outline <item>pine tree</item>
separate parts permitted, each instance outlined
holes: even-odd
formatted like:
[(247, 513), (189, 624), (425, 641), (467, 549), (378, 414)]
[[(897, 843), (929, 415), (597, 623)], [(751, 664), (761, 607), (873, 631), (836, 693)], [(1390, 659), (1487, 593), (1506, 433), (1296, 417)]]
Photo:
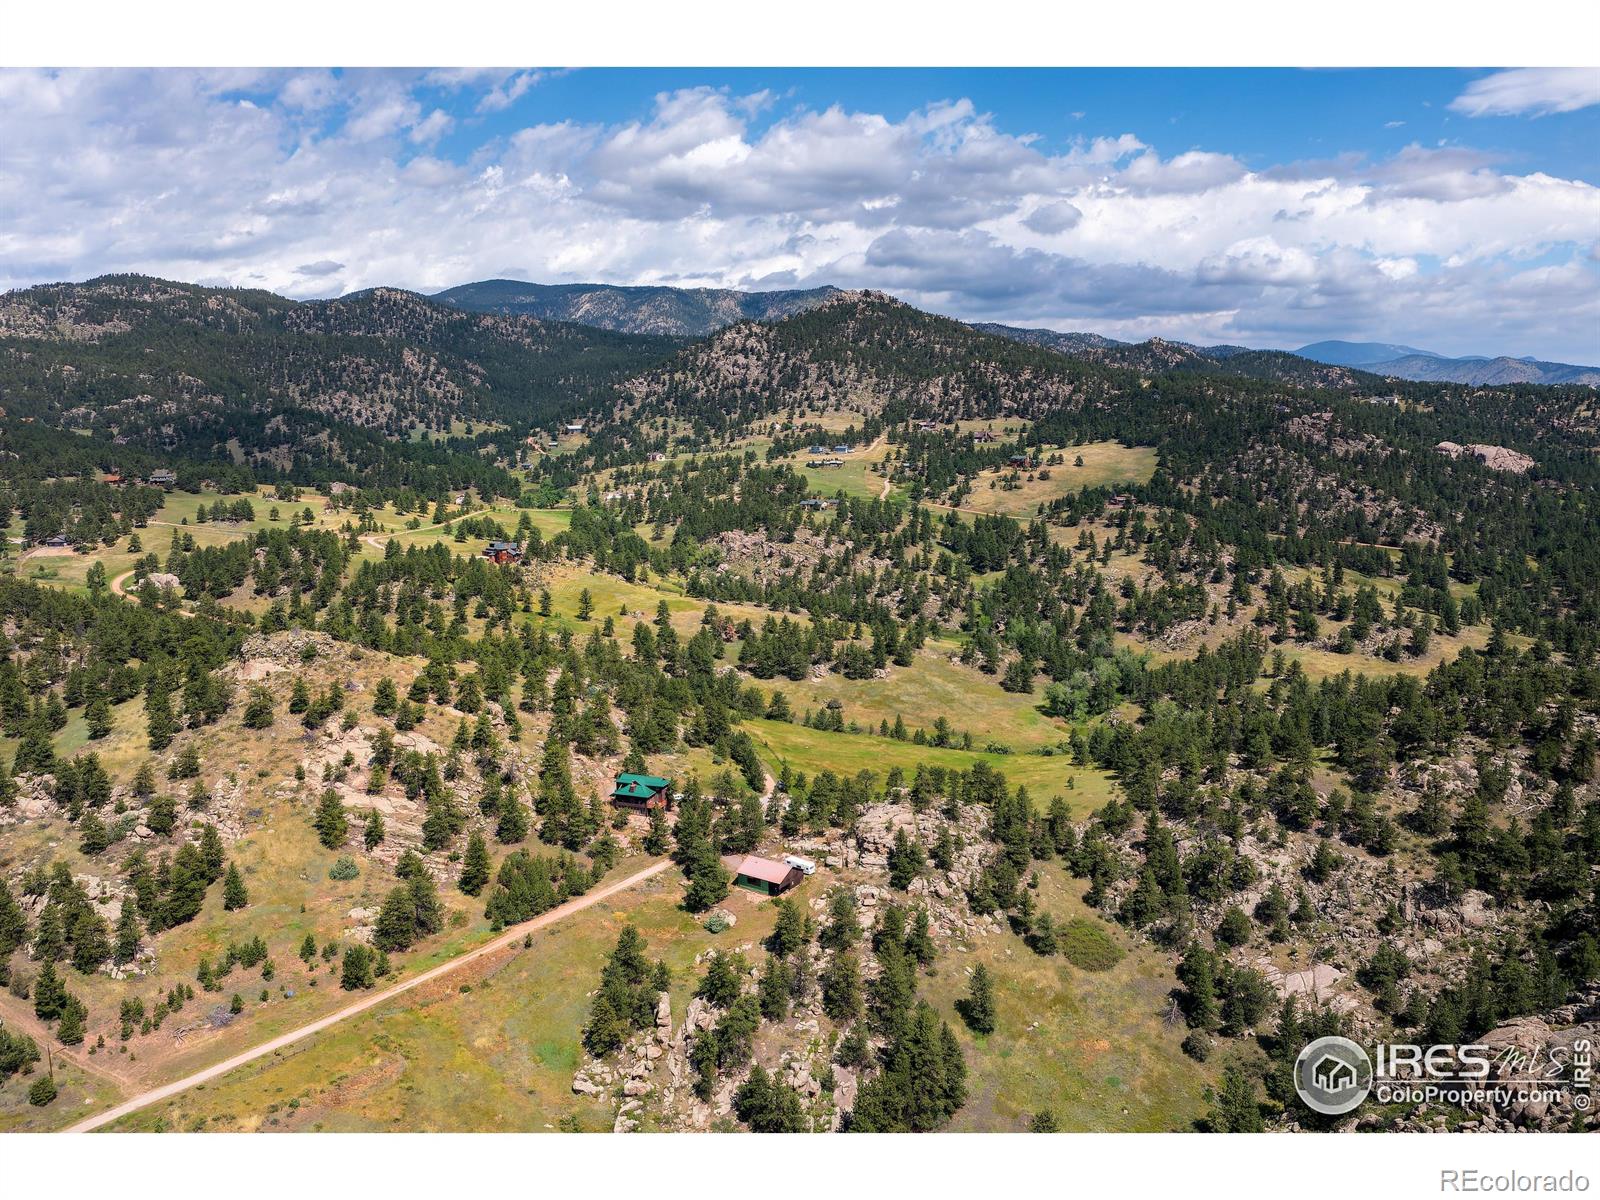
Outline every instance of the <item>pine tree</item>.
[(830, 1019), (840, 1024), (854, 1019), (861, 1012), (862, 992), (859, 967), (854, 951), (846, 949), (836, 951), (820, 977), (823, 1008)]
[(649, 826), (641, 846), (648, 855), (657, 856), (665, 854), (670, 847), (670, 829), (664, 812), (660, 809), (651, 809), (648, 815)]
[(171, 742), (177, 731), (177, 726), (173, 715), (169, 691), (158, 675), (152, 672), (146, 685), (145, 696), (146, 723), (148, 744), (152, 751), (164, 750)]
[(101, 740), (111, 733), (113, 726), (110, 704), (104, 694), (98, 692), (89, 702), (85, 709), (85, 719), (88, 735), (91, 740)]
[(707, 963), (707, 969), (696, 992), (698, 996), (717, 1008), (727, 1008), (740, 996), (741, 978), (746, 967), (742, 957), (734, 953), (713, 951)]
[(596, 1057), (603, 1057), (620, 1048), (626, 1040), (628, 1029), (618, 1016), (608, 998), (603, 993), (596, 998), (588, 1024), (583, 1028), (582, 1039), (585, 1049)]
[(204, 862), (199, 851), (190, 843), (179, 848), (170, 865), (166, 890), (162, 903), (162, 928), (171, 928), (191, 920), (201, 910), (209, 880)]
[(138, 915), (138, 907), (134, 897), (130, 896), (124, 899), (117, 924), (115, 944), (113, 950), (113, 961), (119, 965), (125, 965), (137, 957), (141, 938), (141, 931)]
[(804, 944), (808, 934), (806, 914), (796, 903), (787, 899), (778, 899), (775, 904), (778, 913), (773, 931), (768, 940), (768, 947), (771, 953), (784, 959), (796, 951)]
[(526, 840), (529, 827), (528, 811), (525, 805), (513, 795), (508, 795), (502, 799), (495, 833), (496, 841), (504, 845), (518, 844)]
[(383, 950), (393, 952), (408, 949), (416, 939), (416, 919), (414, 898), (409, 886), (402, 884), (392, 889), (388, 894), (380, 910), (373, 937), (374, 945)]
[(348, 991), (370, 988), (374, 983), (374, 965), (372, 951), (364, 944), (357, 942), (348, 947), (343, 955), (341, 974), (341, 988)]
[(91, 809), (85, 812), (79, 822), (80, 848), (85, 856), (95, 856), (105, 851), (110, 843), (110, 837), (105, 825), (96, 812)]
[(83, 1004), (76, 997), (68, 995), (65, 1002), (57, 1030), (57, 1038), (65, 1045), (71, 1046), (80, 1044), (84, 1041), (87, 1011)]
[(199, 849), (202, 860), (204, 864), (207, 882), (214, 882), (222, 876), (226, 860), (226, 854), (218, 831), (214, 824), (207, 823), (202, 828)]
[(263, 687), (257, 687), (252, 690), (250, 699), (242, 715), (242, 723), (246, 728), (257, 730), (269, 728), (273, 724), (274, 716), (272, 695), (269, 690)]
[(473, 896), (479, 896), (490, 879), (490, 861), (486, 844), (481, 832), (475, 831), (469, 837), (457, 886), (463, 894)]
[(0, 878), (0, 962), (6, 961), (13, 952), (28, 941), (28, 928), (26, 915), (3, 878)]
[(177, 826), (177, 804), (172, 796), (164, 794), (152, 798), (146, 816), (146, 823), (152, 832), (164, 837), (170, 835)]
[(790, 972), (781, 958), (769, 955), (765, 961), (759, 981), (759, 998), (761, 1013), (765, 1020), (782, 1021), (788, 1016), (791, 996), (790, 983)]
[(1184, 988), (1183, 1004), (1188, 1024), (1193, 1028), (1207, 1030), (1216, 1028), (1219, 1018), (1213, 956), (1196, 940), (1191, 943), (1178, 967), (1177, 975)]
[(381, 812), (374, 808), (369, 811), (365, 819), (363, 837), (363, 843), (366, 849), (370, 852), (383, 842), (386, 836), (386, 829), (384, 819)]
[(704, 912), (727, 897), (730, 878), (713, 846), (708, 841), (700, 848), (689, 870), (689, 885), (685, 892), (684, 907), (691, 912)]
[(1255, 1083), (1243, 1067), (1233, 1064), (1225, 1070), (1222, 1088), (1215, 1098), (1206, 1122), (1212, 1129), (1219, 1132), (1239, 1133), (1263, 1131), (1264, 1127)]
[(111, 956), (112, 950), (105, 920), (91, 912), (84, 912), (76, 920), (73, 935), (73, 952), (72, 959), (74, 967), (83, 974), (92, 974)]
[(46, 958), (33, 985), (34, 1012), (39, 1020), (47, 1022), (56, 1020), (65, 1009), (68, 997), (65, 987), (58, 976), (53, 962)]
[(927, 966), (933, 962), (936, 956), (936, 950), (931, 934), (930, 919), (926, 906), (919, 906), (913, 916), (912, 928), (907, 936), (906, 949), (920, 965)]
[(40, 1077), (31, 1084), (28, 1091), (29, 1104), (40, 1107), (47, 1106), (58, 1096), (57, 1086), (52, 1076), (47, 1074)]
[(348, 833), (348, 822), (343, 805), (336, 791), (329, 787), (322, 793), (315, 817), (315, 825), (321, 844), (328, 849), (337, 849), (345, 843)]
[(235, 911), (244, 907), (249, 903), (248, 891), (236, 864), (229, 862), (224, 876), (223, 893), (223, 906), (225, 911)]
[(974, 1032), (985, 1034), (993, 1033), (996, 1027), (995, 1009), (991, 976), (986, 966), (979, 964), (972, 975), (968, 994), (957, 1005), (959, 1013)]

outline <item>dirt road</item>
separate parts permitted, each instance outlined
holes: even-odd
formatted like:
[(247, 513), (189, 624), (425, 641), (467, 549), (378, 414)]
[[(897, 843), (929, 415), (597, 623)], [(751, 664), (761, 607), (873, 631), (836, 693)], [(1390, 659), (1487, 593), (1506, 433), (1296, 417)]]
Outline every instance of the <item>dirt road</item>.
[(445, 525), (490, 511), (490, 508), (478, 508), (430, 525), (420, 526), (416, 530), (404, 529), (383, 533), (364, 534), (360, 540), (371, 548), (381, 551), (385, 549), (387, 541), (399, 533), (417, 533), (435, 530)]
[(617, 882), (573, 899), (531, 920), (514, 927), (481, 946), (389, 988), (369, 994), (343, 1008), (189, 1076), (138, 1095), (110, 1109), (73, 1124), (64, 1132), (79, 1133), (92, 1131), (151, 1104), (164, 1100), (279, 1050), (484, 957), (492, 955), (521, 942), (525, 936), (639, 884), (669, 868), (673, 864), (667, 859)]

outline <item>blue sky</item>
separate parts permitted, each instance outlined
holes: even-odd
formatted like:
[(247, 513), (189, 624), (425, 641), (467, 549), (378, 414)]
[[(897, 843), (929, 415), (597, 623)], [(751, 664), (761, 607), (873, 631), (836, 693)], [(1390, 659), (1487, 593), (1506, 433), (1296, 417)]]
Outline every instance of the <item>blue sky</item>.
[[(1008, 129), (1036, 133), (1045, 144), (1066, 148), (1077, 138), (1114, 137), (1132, 128), (1164, 155), (1191, 149), (1222, 150), (1258, 167), (1354, 152), (1378, 159), (1415, 142), (1464, 141), (1500, 157), (1505, 167), (1600, 182), (1600, 107), (1562, 120), (1528, 120), (1516, 115), (1473, 119), (1448, 108), (1471, 82), (1494, 74), (1487, 70), (1106, 69), (975, 69), (801, 70), (596, 69), (550, 75), (507, 108), (458, 129), (440, 147), (452, 155), (466, 154), (486, 136), (508, 134), (524, 123), (581, 117), (613, 123), (648, 118), (655, 94), (704, 85), (743, 95), (770, 89), (778, 99), (756, 124), (757, 129), (793, 108), (839, 105), (900, 117), (936, 100), (966, 97)], [(465, 118), (473, 115), (462, 97), (440, 89), (437, 103)]]
[(428, 291), (483, 277), (747, 287), (874, 286), (952, 316), (1111, 334), (1291, 347), (1328, 337), (1408, 342), (1446, 353), (1507, 353), (1600, 362), (1600, 70), (580, 70), (488, 71), (0, 71), (0, 287), (129, 270), (315, 298), (385, 283)]

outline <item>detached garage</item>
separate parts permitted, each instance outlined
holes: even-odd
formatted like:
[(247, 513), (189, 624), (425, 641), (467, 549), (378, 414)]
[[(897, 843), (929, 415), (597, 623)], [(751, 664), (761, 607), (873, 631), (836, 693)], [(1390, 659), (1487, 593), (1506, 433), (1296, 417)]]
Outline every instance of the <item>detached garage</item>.
[(781, 895), (796, 885), (803, 877), (801, 870), (788, 864), (752, 855), (748, 855), (741, 858), (725, 860), (737, 886), (769, 896)]

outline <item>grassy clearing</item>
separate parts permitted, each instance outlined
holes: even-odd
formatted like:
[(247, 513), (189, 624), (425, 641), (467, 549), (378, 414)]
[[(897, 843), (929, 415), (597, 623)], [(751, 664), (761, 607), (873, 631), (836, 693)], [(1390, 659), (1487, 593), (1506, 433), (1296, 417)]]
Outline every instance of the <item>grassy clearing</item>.
[(900, 766), (909, 776), (919, 763), (965, 771), (982, 761), (1001, 772), (1013, 786), (1025, 784), (1035, 805), (1043, 806), (1060, 795), (1079, 818), (1104, 804), (1113, 794), (1114, 783), (1106, 772), (1072, 765), (1069, 757), (1032, 754), (1001, 755), (916, 745), (874, 735), (821, 732), (797, 724), (760, 720), (743, 724), (775, 770), (785, 764), (810, 776), (827, 769), (846, 776), (867, 769), (881, 778), (893, 767)]
[(711, 945), (748, 946), (770, 932), (773, 906), (746, 892), (734, 892), (727, 905), (738, 915), (737, 927), (715, 936), (677, 906), (682, 881), (671, 871), (604, 905), (590, 908), (535, 935), (531, 947), (466, 970), (338, 1025), (312, 1039), (113, 1125), (123, 1130), (206, 1129), (481, 1131), (610, 1130), (613, 1115), (608, 1104), (571, 1093), (571, 1079), (579, 1060), (579, 1035), (604, 958), (625, 921), (634, 922), (645, 936), (652, 957), (661, 957), (671, 969), (674, 1012), (680, 1015), (695, 984), (694, 957)]
[[(836, 468), (812, 468), (805, 465), (808, 460), (835, 456), (830, 444), (826, 455), (814, 455), (807, 451), (781, 460), (807, 479), (814, 492), (830, 497), (841, 491), (852, 497), (875, 499), (883, 495), (885, 480), (880, 471), (891, 450), (886, 441), (881, 440), (869, 446), (855, 448), (848, 453), (836, 456), (844, 459), (844, 466)], [(897, 491), (891, 486), (889, 494), (892, 498)]]
[[(617, 637), (625, 642), (630, 641), (636, 623), (654, 623), (659, 603), (666, 601), (674, 629), (682, 636), (691, 636), (700, 629), (708, 603), (685, 595), (680, 584), (659, 577), (642, 584), (631, 583), (613, 575), (596, 572), (574, 563), (552, 563), (543, 569), (542, 586), (551, 592), (552, 610), (550, 618), (530, 617), (556, 628), (569, 628), (577, 635), (586, 636), (591, 629), (600, 628), (607, 617), (612, 618)], [(735, 603), (718, 603), (719, 612), (737, 622), (747, 619), (758, 625), (771, 614), (768, 609)], [(593, 611), (590, 620), (583, 623), (577, 617), (582, 591), (589, 590)], [(736, 649), (730, 646), (730, 660)]]
[[(571, 524), (571, 509), (523, 509), (507, 503), (488, 507), (468, 506), (465, 515), (493, 519), (513, 535), (524, 514), (546, 539), (566, 531)], [(470, 538), (457, 542), (454, 519), (438, 527), (433, 525), (430, 514), (422, 514), (424, 519), (420, 528), (409, 530), (401, 519), (392, 517), (385, 526), (402, 548), (431, 546), (435, 543), (444, 543), (456, 554), (475, 556), (482, 550), (481, 539)], [(382, 557), (383, 551), (364, 541), (361, 549), (364, 555)], [(376, 540), (382, 542), (390, 539), (380, 534)], [(414, 519), (417, 514), (409, 514), (404, 521)]]
[[(1037, 470), (1030, 474), (1003, 467), (983, 472), (973, 480), (972, 493), (962, 504), (964, 510), (1023, 518), (1032, 516), (1044, 505), (1087, 488), (1148, 482), (1158, 466), (1158, 453), (1151, 447), (1128, 447), (1113, 441), (1044, 449), (1041, 458), (1059, 452), (1066, 462), (1048, 467), (1049, 479), (1039, 479)], [(1002, 482), (1015, 476), (1019, 482), (1008, 490)], [(1081, 456), (1083, 467), (1073, 464)]]
[[(921, 990), (958, 1033), (969, 1063), (969, 1100), (951, 1127), (963, 1131), (1020, 1131), (1041, 1109), (1052, 1109), (1064, 1131), (1122, 1131), (1188, 1130), (1205, 1109), (1204, 1090), (1216, 1076), (1216, 1064), (1193, 1063), (1180, 1049), (1185, 1029), (1164, 1022), (1168, 991), (1175, 985), (1172, 962), (1148, 947), (1137, 945), (1107, 970), (1086, 973), (1059, 957), (1041, 958), (1026, 949), (1017, 938), (1008, 935), (983, 939), (967, 954), (947, 954)], [(1088, 920), (1111, 938), (1126, 945), (1126, 939), (1080, 902), (1084, 885), (1053, 865), (1040, 869), (1039, 906), (1057, 918)], [(988, 1036), (972, 1035), (957, 1015), (953, 1003), (967, 992), (969, 969), (981, 962), (994, 974), (998, 1029)]]
[[(28, 1099), (28, 1090), (44, 1073), (45, 1067), (43, 1062), (28, 1076), (15, 1076), (0, 1087), (0, 1133), (39, 1133), (59, 1130), (86, 1116), (120, 1102), (124, 1094), (115, 1082), (95, 1072), (87, 1070), (58, 1053), (54, 1059), (53, 1075), (58, 1091), (57, 1098), (45, 1107), (33, 1106)], [(43, 1050), (43, 1039), (35, 1034), (35, 1040)]]
[(850, 680), (834, 673), (819, 679), (758, 681), (763, 688), (771, 687), (784, 692), (797, 716), (837, 699), (843, 706), (846, 719), (873, 729), (900, 716), (910, 731), (920, 727), (931, 731), (941, 716), (956, 729), (970, 731), (979, 745), (992, 740), (1022, 751), (1057, 745), (1069, 736), (1069, 727), (1038, 712), (1039, 695), (1025, 696), (1001, 691), (995, 678), (950, 660), (947, 646), (920, 652), (910, 667), (892, 667), (887, 679)]
[[(142, 554), (154, 553), (165, 559), (175, 534), (186, 533), (201, 547), (224, 545), (267, 529), (285, 529), (298, 522), (304, 511), (309, 510), (313, 518), (310, 528), (337, 530), (354, 525), (356, 518), (348, 508), (333, 509), (327, 497), (306, 490), (297, 501), (274, 500), (270, 489), (230, 497), (214, 493), (168, 492), (162, 506), (146, 526), (108, 545), (95, 546), (90, 553), (32, 554), (11, 563), (18, 578), (86, 593), (88, 571), (95, 562), (103, 564), (111, 580), (131, 569)], [(198, 522), (198, 509), (244, 498), (251, 502), (257, 519), (247, 522)], [(372, 513), (383, 530), (401, 529), (406, 518), (385, 508)], [(135, 536), (143, 547), (138, 553), (130, 548)], [(279, 521), (270, 520), (272, 509), (279, 511)]]

